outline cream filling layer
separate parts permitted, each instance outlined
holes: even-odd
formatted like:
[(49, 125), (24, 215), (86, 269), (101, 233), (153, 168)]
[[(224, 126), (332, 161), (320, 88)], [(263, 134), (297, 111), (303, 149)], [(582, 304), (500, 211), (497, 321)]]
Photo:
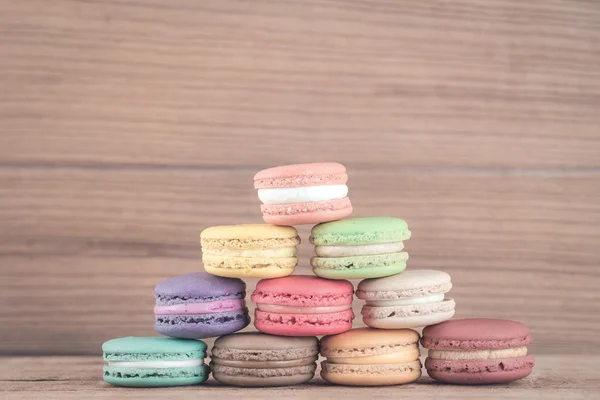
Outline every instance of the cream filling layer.
[(226, 299), (211, 302), (197, 303), (185, 303), (169, 305), (156, 305), (154, 311), (155, 315), (190, 315), (205, 314), (234, 311), (244, 309), (245, 305), (245, 299)]
[(506, 349), (486, 350), (465, 351), (463, 350), (429, 350), (428, 357), (439, 360), (482, 360), (495, 359), (519, 357), (527, 355), (527, 347), (521, 347), (519, 348)]
[(345, 185), (331, 185), (315, 186), (284, 188), (271, 188), (258, 190), (258, 197), (263, 204), (270, 205), (324, 201), (337, 199), (341, 199), (347, 196), (349, 188)]
[[(234, 360), (219, 358), (212, 355), (211, 360), (213, 364), (238, 368), (285, 368), (299, 366), (310, 365), (318, 360), (318, 356), (312, 356), (299, 359), (291, 360), (267, 361), (241, 360)], [(261, 349), (256, 351), (260, 353)]]
[(110, 361), (106, 364), (110, 367), (133, 368), (178, 368), (195, 367), (202, 366), (204, 363), (202, 359), (197, 359), (195, 360), (186, 360), (164, 361), (158, 361), (160, 360), (152, 361)]
[(392, 243), (372, 244), (366, 245), (344, 246), (315, 246), (315, 252), (320, 257), (342, 257), (351, 256), (370, 255), (374, 255), (394, 253), (402, 251), (404, 247), (403, 242), (394, 242)]
[(420, 353), (417, 346), (414, 346), (408, 349), (403, 349), (396, 351), (377, 355), (358, 357), (327, 357), (327, 361), (333, 363), (338, 364), (359, 365), (382, 364), (393, 364), (411, 362), (419, 359)]
[(257, 304), (257, 309), (261, 311), (282, 314), (292, 314), (296, 313), (309, 314), (315, 314), (328, 313), (339, 312), (347, 310), (352, 308), (352, 304), (348, 304), (335, 306), (307, 307), (285, 306), (281, 305), (267, 304)]
[(203, 253), (206, 255), (233, 257), (258, 258), (284, 258), (296, 256), (297, 251), (297, 247), (284, 247), (286, 248), (263, 249), (219, 249), (221, 250), (213, 249), (203, 249)]
[(437, 294), (415, 298), (402, 299), (386, 300), (367, 300), (366, 303), (367, 306), (376, 307), (402, 306), (423, 304), (434, 303), (443, 301), (445, 296), (444, 293)]

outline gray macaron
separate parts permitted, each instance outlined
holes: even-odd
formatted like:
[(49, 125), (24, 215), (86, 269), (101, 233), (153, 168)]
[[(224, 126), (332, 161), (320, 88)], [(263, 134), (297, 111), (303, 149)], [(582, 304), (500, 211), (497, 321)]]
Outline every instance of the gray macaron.
[(313, 378), (316, 368), (316, 361), (318, 357), (318, 339), (314, 337), (284, 337), (255, 332), (247, 332), (222, 336), (215, 341), (210, 364), (214, 378), (220, 382), (229, 385), (249, 387), (265, 386), (285, 386), (306, 383)]

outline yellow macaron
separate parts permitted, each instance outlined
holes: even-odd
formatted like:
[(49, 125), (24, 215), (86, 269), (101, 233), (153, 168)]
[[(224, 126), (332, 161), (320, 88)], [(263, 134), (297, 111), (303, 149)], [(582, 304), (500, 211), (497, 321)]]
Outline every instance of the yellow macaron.
[(403, 384), (416, 381), (421, 375), (420, 351), (418, 343), (419, 334), (415, 331), (409, 329), (389, 330), (381, 330), (369, 328), (358, 328), (339, 334), (324, 337), (320, 342), (320, 354), (328, 359), (322, 363), (321, 377), (328, 382), (342, 385), (363, 386), (378, 386)]
[(201, 234), (202, 259), (207, 272), (218, 276), (242, 278), (246, 277), (259, 278), (272, 278), (286, 276), (292, 274), (297, 264), (296, 250), (300, 240), (296, 228), (263, 224), (247, 224), (243, 225), (215, 226), (205, 229)]

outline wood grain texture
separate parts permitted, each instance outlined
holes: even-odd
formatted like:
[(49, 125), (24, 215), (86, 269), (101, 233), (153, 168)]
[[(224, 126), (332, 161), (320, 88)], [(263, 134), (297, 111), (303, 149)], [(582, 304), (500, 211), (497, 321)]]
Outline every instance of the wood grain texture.
[[(211, 225), (260, 221), (259, 204), (252, 186), (252, 175), (262, 167), (288, 163), (335, 160), (348, 165), (355, 216), (395, 215), (406, 219), (415, 235), (407, 244), (410, 268), (440, 268), (452, 274), (458, 316), (492, 316), (522, 320), (533, 328), (535, 353), (597, 353), (600, 348), (599, 283), (600, 191), (600, 3), (593, 1), (542, 0), (436, 1), (432, 2), (312, 0), (308, 1), (124, 0), (90, 1), (65, 0), (0, 1), (0, 354), (98, 354), (102, 341), (114, 336), (152, 334), (152, 288), (162, 278), (199, 269), (199, 231)], [(311, 248), (305, 239), (298, 271), (307, 273)]]
[(317, 376), (310, 384), (281, 388), (235, 388), (222, 386), (212, 378), (202, 386), (192, 387), (145, 389), (130, 389), (113, 387), (101, 381), (102, 360), (98, 357), (46, 357), (0, 358), (0, 397), (7, 400), (29, 399), (33, 398), (46, 400), (53, 399), (110, 398), (131, 399), (162, 399), (168, 396), (190, 397), (197, 394), (218, 396), (227, 399), (235, 398), (260, 399), (271, 397), (286, 399), (312, 399), (326, 396), (349, 399), (409, 397), (423, 399), (527, 399), (531, 398), (556, 399), (597, 399), (600, 392), (600, 380), (596, 372), (597, 358), (590, 356), (571, 357), (546, 355), (537, 357), (534, 372), (526, 379), (506, 385), (481, 386), (469, 387), (438, 384), (425, 375), (417, 383), (400, 386), (369, 388), (357, 388), (328, 385)]
[(423, 3), (382, 0), (360, 1), (320, 0), (302, 1), (257, 1), (133, 0), (91, 1), (55, 0), (50, 8), (45, 0), (0, 1), (0, 163), (11, 165), (109, 165), (213, 167), (261, 166), (332, 159), (372, 167), (379, 166), (559, 169), (572, 168), (597, 170), (600, 166), (600, 112), (600, 3), (593, 1), (541, 0), (439, 1)]
[[(3, 278), (0, 282), (0, 310), (0, 353), (53, 354), (98, 353), (102, 342), (116, 336), (153, 334), (153, 286), (163, 278), (200, 269), (199, 232), (210, 225), (261, 221), (251, 172), (209, 172), (187, 171), (165, 172), (31, 168), (23, 170), (0, 170), (0, 213), (4, 230), (0, 231), (0, 262), (3, 266)], [(519, 319), (531, 326), (535, 340), (532, 350), (547, 353), (571, 353), (597, 352), (600, 342), (596, 333), (600, 323), (596, 310), (600, 304), (597, 242), (599, 238), (600, 204), (597, 200), (600, 189), (600, 175), (551, 176), (499, 174), (412, 173), (350, 170), (350, 183), (356, 216), (397, 215), (406, 219), (414, 234), (406, 247), (410, 255), (409, 268), (443, 269), (451, 274), (455, 285), (451, 293), (457, 302), (457, 317), (486, 316)], [(307, 260), (313, 251), (307, 239), (310, 227), (302, 227), (299, 273), (310, 273)], [(356, 300), (355, 310), (359, 316), (361, 302)], [(257, 281), (248, 280), (250, 290)]]

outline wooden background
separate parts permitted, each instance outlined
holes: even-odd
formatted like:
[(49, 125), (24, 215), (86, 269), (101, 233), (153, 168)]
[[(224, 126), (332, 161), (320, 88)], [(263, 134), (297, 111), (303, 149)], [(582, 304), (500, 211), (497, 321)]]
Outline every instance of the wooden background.
[[(600, 303), (600, 2), (543, 0), (438, 1), (342, 0), (280, 1), (115, 0), (95, 1), (55, 0), (0, 0), (0, 354), (99, 354), (101, 342), (118, 335), (153, 335), (153, 286), (163, 278), (200, 269), (199, 232), (210, 225), (261, 222), (252, 176), (260, 169), (279, 164), (337, 160), (348, 166), (354, 216), (393, 215), (406, 219), (414, 233), (407, 246), (410, 268), (438, 268), (452, 274), (458, 317), (485, 316), (517, 319), (531, 326), (535, 340), (533, 354), (600, 352)], [(309, 272), (308, 227), (304, 227), (299, 272)]]

